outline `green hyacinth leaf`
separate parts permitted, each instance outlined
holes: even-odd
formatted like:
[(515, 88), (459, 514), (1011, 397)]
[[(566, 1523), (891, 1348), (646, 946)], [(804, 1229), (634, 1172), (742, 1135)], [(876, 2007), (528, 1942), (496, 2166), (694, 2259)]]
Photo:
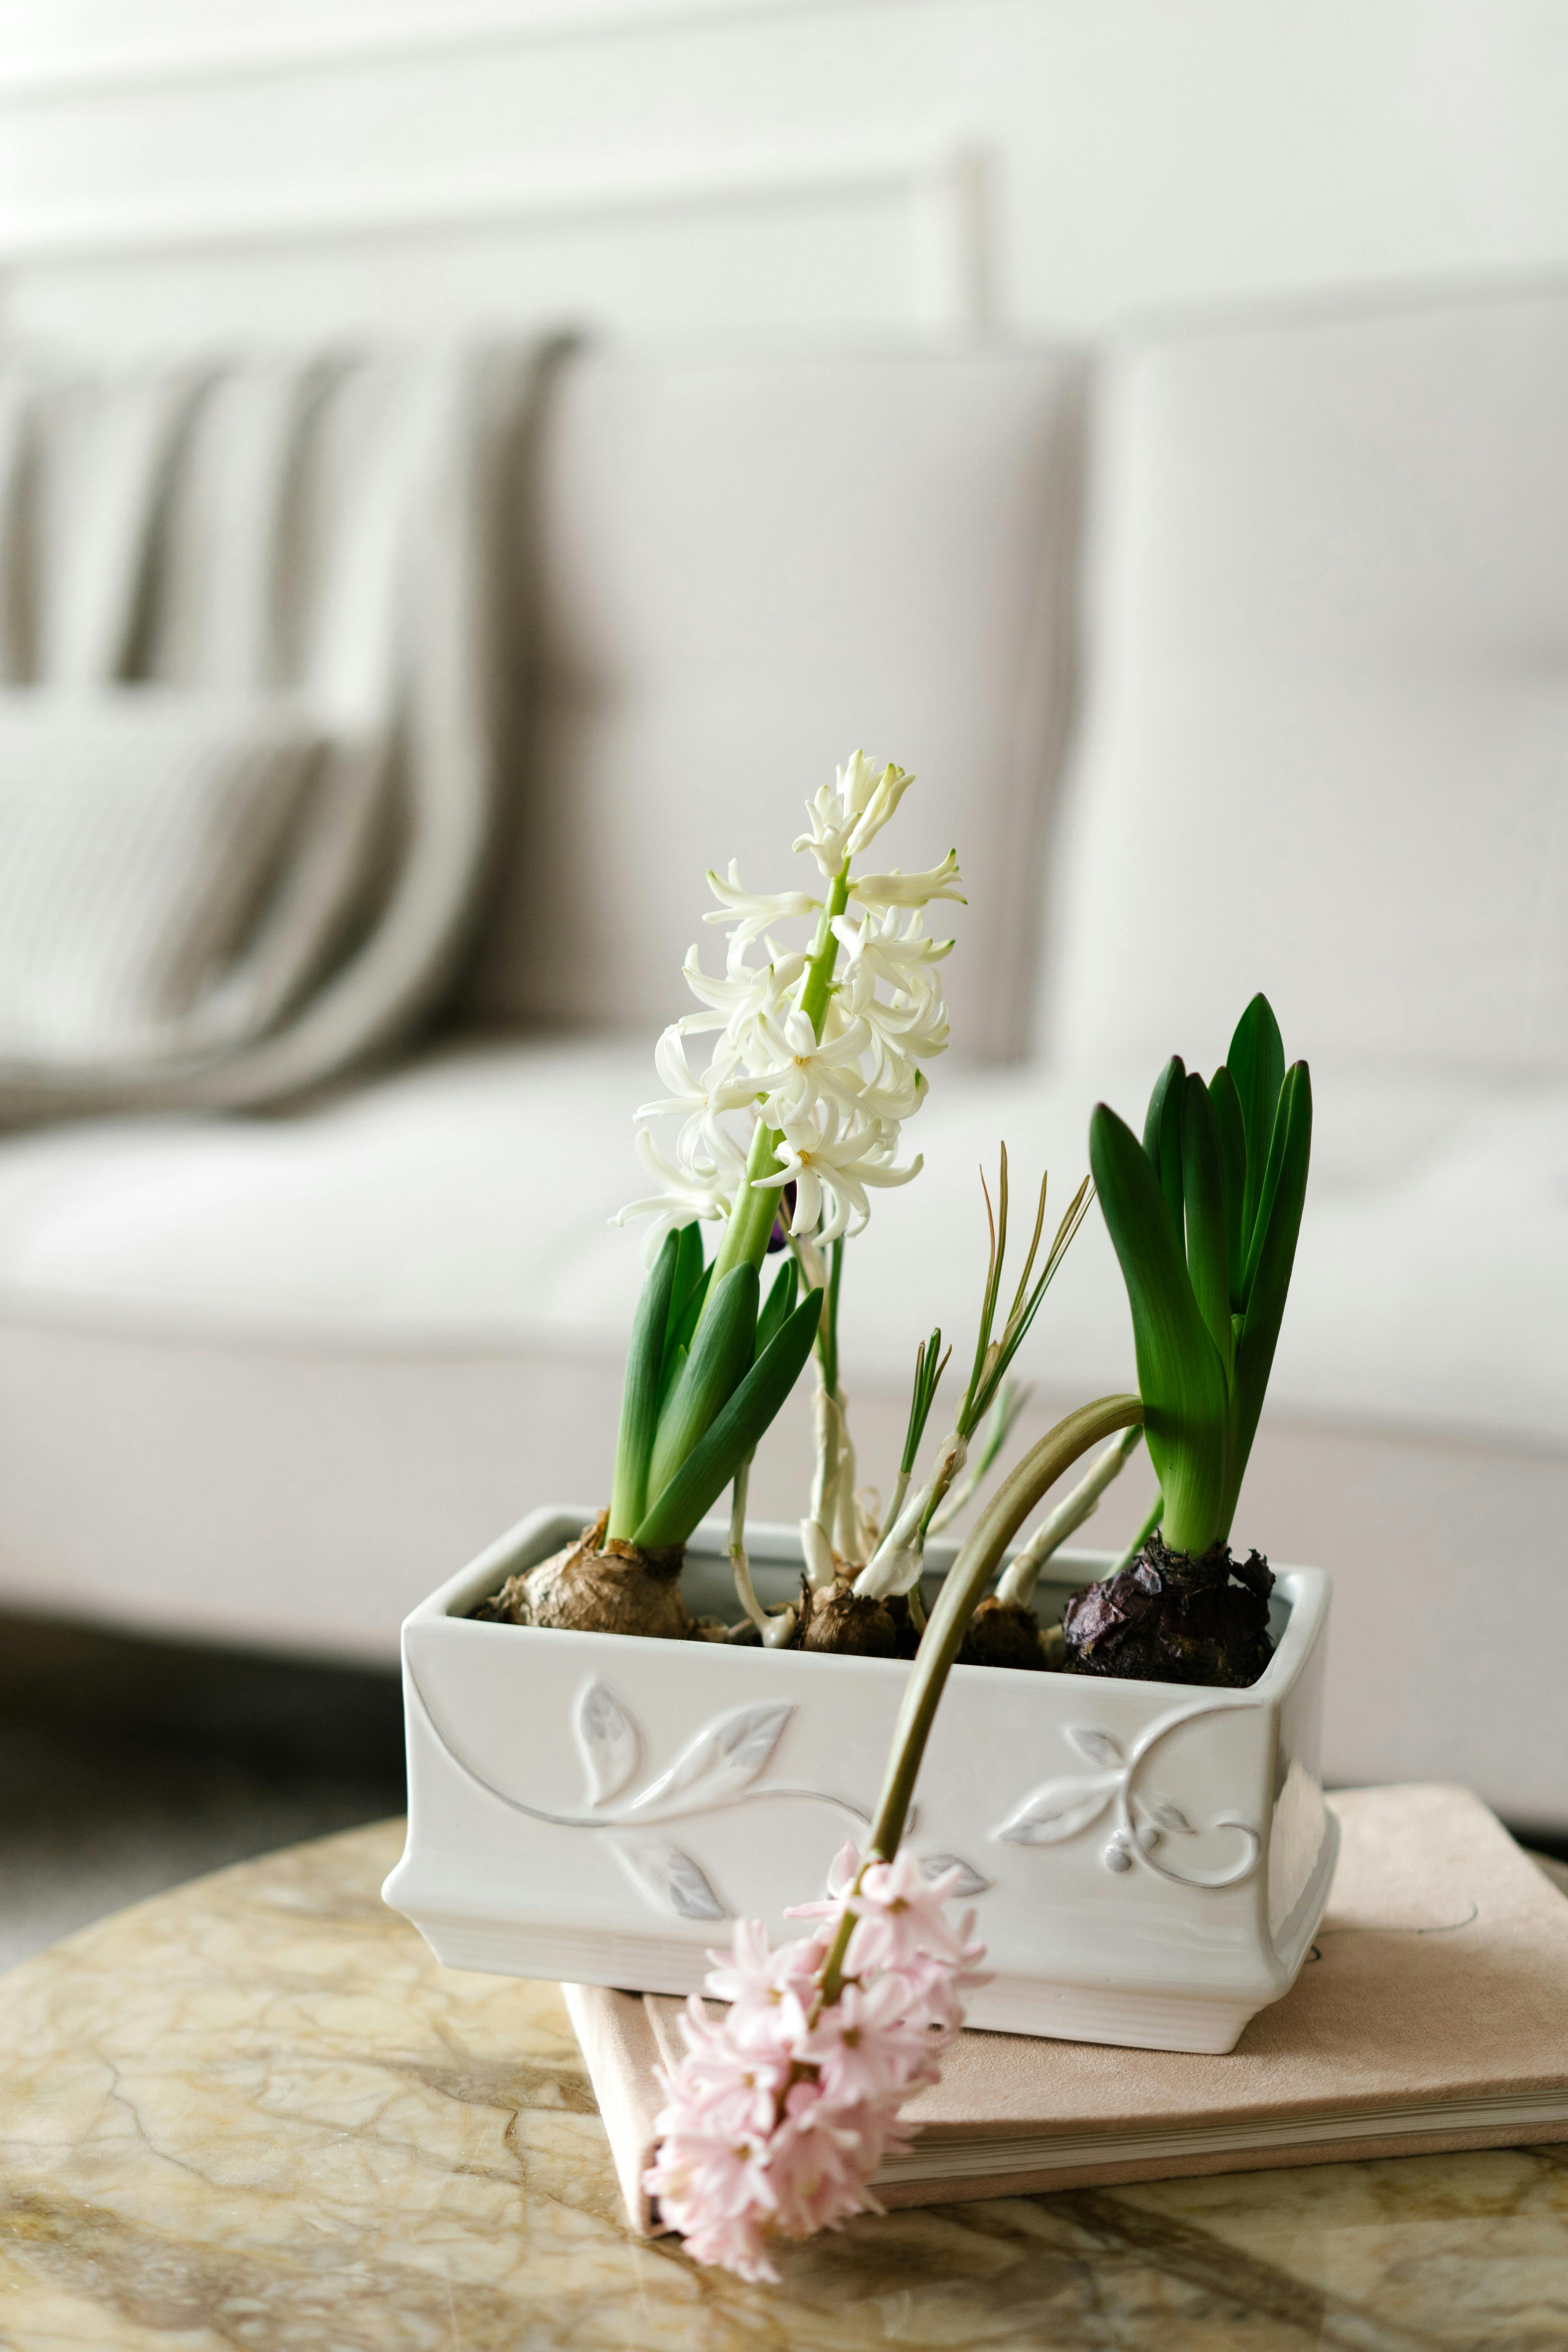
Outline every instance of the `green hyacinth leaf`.
[(1234, 1033), (1226, 1064), (1236, 1085), (1242, 1112), (1246, 1150), (1247, 1170), (1241, 1220), (1241, 1262), (1245, 1262), (1253, 1249), (1267, 1162), (1285, 1069), (1284, 1049), (1279, 1025), (1267, 998), (1259, 992), (1247, 1007)]
[(1243, 1276), (1243, 1295), (1250, 1301), (1268, 1229), (1272, 1205), (1282, 1176), (1289, 1123), (1287, 1116), (1286, 1089), (1283, 1084), (1274, 1126), (1264, 1164), (1258, 1212)]
[(1246, 1165), (1245, 1131), (1238, 1092), (1228, 1068), (1221, 1065), (1209, 1084), (1209, 1098), (1218, 1139), (1224, 1183), (1226, 1254), (1232, 1312), (1240, 1312), (1244, 1307), (1243, 1278), (1247, 1254), (1243, 1235)]
[(669, 1394), (685, 1370), (689, 1351), (687, 1344), (681, 1342), (671, 1345), (668, 1349), (661, 1377), (659, 1409), (661, 1414)]
[(1247, 1305), (1237, 1348), (1232, 1413), (1230, 1517), (1234, 1509), (1266, 1394), (1293, 1268), (1309, 1175), (1312, 1117), (1310, 1081), (1306, 1062), (1293, 1066), (1285, 1078), (1268, 1167), (1268, 1179), (1262, 1201)]
[(1180, 1056), (1173, 1056), (1155, 1083), (1146, 1116), (1143, 1140), (1144, 1150), (1157, 1175), (1179, 1239), (1182, 1230), (1184, 1197), (1182, 1132), (1185, 1076), (1184, 1065)]
[(1221, 1360), (1228, 1387), (1232, 1360), (1231, 1300), (1226, 1249), (1226, 1205), (1224, 1171), (1217, 1127), (1205, 1084), (1195, 1072), (1186, 1078), (1183, 1120), (1183, 1160), (1187, 1268), (1194, 1297)]
[(760, 1357), (795, 1308), (798, 1285), (797, 1266), (794, 1257), (786, 1255), (758, 1318), (755, 1352)]
[(704, 1265), (701, 1227), (694, 1222), (682, 1229), (666, 1347), (664, 1392), (668, 1394), (678, 1354), (682, 1357), (689, 1349), (699, 1321), (713, 1270), (712, 1261)]
[(648, 1465), (657, 1427), (667, 1330), (679, 1259), (680, 1237), (673, 1231), (668, 1234), (644, 1286), (634, 1322), (626, 1369), (608, 1530), (612, 1536), (627, 1537), (646, 1508)]
[(1160, 1181), (1138, 1139), (1112, 1110), (1098, 1105), (1090, 1120), (1089, 1152), (1092, 1174), (1128, 1291), (1150, 1454), (1164, 1496), (1164, 1538), (1176, 1549), (1202, 1554), (1221, 1531), (1227, 1481), (1228, 1399), (1222, 1357), (1201, 1314)]
[(647, 1475), (647, 1493), (658, 1496), (677, 1472), (721, 1409), (752, 1362), (757, 1322), (759, 1280), (756, 1267), (748, 1262), (733, 1268), (722, 1280), (694, 1337), (689, 1353), (661, 1409)]
[(700, 1223), (694, 1220), (678, 1230), (676, 1269), (670, 1310), (672, 1328), (685, 1312), (704, 1275), (704, 1250)]
[(706, 1432), (658, 1496), (636, 1529), (633, 1540), (643, 1549), (656, 1549), (685, 1542), (754, 1449), (793, 1389), (815, 1343), (823, 1301), (822, 1291), (813, 1288), (789, 1316), (768, 1347), (760, 1354)]

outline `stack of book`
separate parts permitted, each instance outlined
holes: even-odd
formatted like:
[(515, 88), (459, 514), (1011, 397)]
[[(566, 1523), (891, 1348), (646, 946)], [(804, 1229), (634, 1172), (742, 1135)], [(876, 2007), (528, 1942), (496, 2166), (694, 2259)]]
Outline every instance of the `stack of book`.
[[(1137, 2051), (967, 2032), (951, 2052), (941, 2083), (919, 2094), (905, 2112), (918, 2136), (874, 2184), (880, 2202), (892, 2206), (1250, 2168), (1568, 2139), (1568, 1900), (1472, 1794), (1451, 1787), (1397, 1787), (1337, 1793), (1343, 1838), (1329, 1908), (1310, 1960), (1289, 1996), (1255, 2017), (1235, 2051), (1221, 2057)], [(682, 2001), (663, 1997), (567, 1986), (565, 1996), (594, 2084), (634, 2228), (659, 2227), (641, 2185), (663, 2096), (657, 2069), (679, 2063)]]

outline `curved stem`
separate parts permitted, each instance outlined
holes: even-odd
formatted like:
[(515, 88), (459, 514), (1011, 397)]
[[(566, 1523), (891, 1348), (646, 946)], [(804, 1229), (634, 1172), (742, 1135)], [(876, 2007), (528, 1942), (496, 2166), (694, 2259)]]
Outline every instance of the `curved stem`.
[(913, 1663), (896, 1724), (887, 1773), (873, 1822), (868, 1852), (888, 1859), (897, 1851), (937, 1706), (972, 1613), (984, 1593), (1010, 1538), (1052, 1486), (1089, 1448), (1143, 1421), (1143, 1405), (1139, 1396), (1123, 1394), (1103, 1398), (1069, 1414), (1026, 1454), (990, 1502), (963, 1546), (942, 1587)]
[(997, 1599), (1004, 1602), (1028, 1607), (1041, 1568), (1056, 1550), (1094, 1514), (1105, 1491), (1120, 1474), (1142, 1437), (1142, 1427), (1136, 1424), (1110, 1443), (1086, 1475), (1041, 1525), (1028, 1543), (1011, 1562), (997, 1586)]
[[(1059, 1423), (1023, 1457), (973, 1529), (945, 1579), (921, 1642), (897, 1719), (885, 1780), (856, 1885), (872, 1860), (890, 1858), (898, 1850), (935, 1710), (966, 1626), (1013, 1534), (1058, 1477), (1090, 1447), (1143, 1422), (1142, 1399), (1118, 1394), (1080, 1408)], [(821, 1979), (814, 2013), (837, 1999), (856, 1917), (848, 1913), (841, 1919)]]

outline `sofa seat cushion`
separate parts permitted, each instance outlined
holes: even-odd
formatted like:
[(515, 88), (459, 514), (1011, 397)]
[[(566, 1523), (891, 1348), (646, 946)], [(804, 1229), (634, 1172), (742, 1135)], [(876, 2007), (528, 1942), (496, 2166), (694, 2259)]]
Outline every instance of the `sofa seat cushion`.
[[(647, 1054), (617, 1047), (495, 1046), (440, 1055), (305, 1117), (239, 1121), (174, 1119), (38, 1131), (0, 1143), (0, 1598), (5, 1605), (392, 1664), (407, 1610), (542, 1499), (592, 1507), (604, 1499), (640, 1248), (605, 1221), (637, 1183), (627, 1111), (649, 1088)], [(1324, 1769), (1339, 1782), (1447, 1777), (1473, 1785), (1514, 1822), (1565, 1832), (1559, 1717), (1568, 1592), (1558, 1564), (1568, 1499), (1568, 1097), (1419, 1084), (1372, 1097), (1321, 1071), (1318, 1174), (1272, 1398), (1249, 1472), (1238, 1538), (1332, 1570), (1336, 1633), (1324, 1731)], [(949, 1065), (915, 1129), (929, 1166), (911, 1192), (879, 1201), (847, 1276), (847, 1367), (864, 1475), (882, 1479), (901, 1439), (914, 1337), (939, 1318), (963, 1360), (982, 1264), (975, 1160), (985, 1138), (1006, 1134), (1020, 1192), (1048, 1152), (1059, 1206), (1080, 1172), (1087, 1095), (1032, 1073), (1000, 1077)], [(1092, 1214), (1030, 1343), (1031, 1425), (1131, 1374), (1126, 1310), (1100, 1222)], [(794, 1517), (810, 1482), (811, 1415), (803, 1383), (759, 1454), (751, 1493), (761, 1517)], [(1086, 1539), (1113, 1548), (1130, 1536), (1151, 1495), (1142, 1462), (1112, 1491)], [(1528, 1644), (1476, 1644), (1476, 1623), (1500, 1609), (1531, 1629)], [(1107, 1088), (1130, 1111), (1145, 1072)]]
[[(402, 1356), (479, 1351), (620, 1360), (643, 1268), (637, 1239), (608, 1220), (639, 1188), (629, 1112), (651, 1085), (647, 1051), (619, 1043), (478, 1044), (444, 1052), (307, 1115), (257, 1120), (145, 1119), (33, 1131), (0, 1144), (0, 1314), (12, 1320)], [(1503, 1091), (1458, 1078), (1381, 1086), (1320, 1072), (1315, 1181), (1270, 1398), (1278, 1412), (1568, 1448), (1568, 1090)], [(1064, 1207), (1082, 1171), (1089, 1093), (1073, 1077), (945, 1066), (912, 1132), (927, 1170), (910, 1192), (882, 1198), (847, 1260), (844, 1316), (848, 1377), (890, 1394), (903, 1386), (917, 1339), (939, 1321), (963, 1358), (973, 1327), (985, 1242), (975, 1160), (1008, 1141), (1017, 1226), (1041, 1166), (1051, 1166), (1053, 1211)], [(1101, 1219), (1091, 1214), (1040, 1318), (1025, 1367), (1054, 1395), (1078, 1397), (1132, 1381), (1129, 1317)], [(1109, 1097), (1131, 1115), (1139, 1088), (1110, 1084)]]

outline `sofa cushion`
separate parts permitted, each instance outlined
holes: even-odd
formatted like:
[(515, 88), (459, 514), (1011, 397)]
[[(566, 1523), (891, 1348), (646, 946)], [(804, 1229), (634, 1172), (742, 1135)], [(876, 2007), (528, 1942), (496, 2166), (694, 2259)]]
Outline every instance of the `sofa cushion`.
[(1147, 340), (1126, 348), (1111, 369), (1101, 440), (1092, 702), (1072, 793), (1072, 848), (1058, 863), (1052, 1037), (1075, 1060), (1133, 1052), (1157, 1060), (1180, 1038), (1219, 1058), (1241, 997), (1260, 983), (1273, 998), (1289, 1045), (1309, 1020), (1315, 1052), (1345, 1062), (1496, 1073), (1568, 1072), (1568, 297), (1557, 293), (1271, 321)]
[[(441, 340), (361, 353), (321, 350), (119, 362), (9, 359), (0, 366), (0, 525), (10, 520), (0, 625), (0, 673), (40, 688), (29, 751), (5, 719), (0, 782), (40, 779), (0, 847), (27, 901), (10, 990), (33, 989), (30, 1037), (52, 1053), (66, 1040), (37, 1026), (71, 1003), (76, 1077), (68, 1094), (19, 1041), (0, 1112), (10, 1118), (133, 1101), (252, 1107), (302, 1094), (395, 1046), (445, 1006), (468, 970), (502, 803), (512, 798), (514, 684), (526, 617), (516, 602), (520, 465), (556, 343)], [(266, 802), (232, 742), (219, 759), (212, 714), (217, 706), (276, 704), (289, 696), (321, 744), (306, 820), (264, 860), (198, 852), (194, 827)], [(192, 1020), (192, 980), (151, 971), (143, 949), (168, 937), (175, 902), (186, 934), (215, 911), (220, 976)], [(91, 890), (98, 963), (90, 1002), (79, 987), (83, 940), (60, 859), (68, 835), (85, 878), (85, 824), (70, 815), (90, 791), (101, 803)], [(242, 972), (222, 971), (232, 877), (265, 868), (268, 886)], [(128, 1024), (144, 1041), (157, 1009), (156, 1084), (124, 1081)], [(45, 940), (31, 875), (43, 866), (56, 881)], [(106, 1066), (104, 1027), (127, 1010)], [(93, 702), (65, 723), (60, 708), (74, 696)]]
[(700, 362), (640, 354), (588, 353), (562, 370), (543, 441), (540, 494), (541, 667), (530, 786), (475, 1003), (481, 1013), (624, 1028), (643, 1025), (679, 997), (679, 968), (709, 906), (703, 869), (735, 857), (753, 887), (801, 887), (787, 849), (806, 800), (857, 745), (919, 772), (890, 854), (906, 870), (936, 862), (956, 843), (991, 949), (952, 968), (954, 1041), (967, 1053), (1001, 1057), (1020, 1050), (1032, 1003), (1041, 857), (1070, 691), (1079, 364), (1052, 352), (924, 351), (852, 356)]
[(327, 887), (279, 892), (279, 877), (314, 837), (332, 749), (318, 719), (281, 698), (180, 695), (134, 688), (76, 695), (26, 692), (0, 695), (0, 1108), (13, 1086), (102, 1090), (168, 1073), (262, 1035), (313, 979), (356, 877), (340, 860)]
[[(636, 1236), (608, 1220), (641, 1186), (629, 1114), (650, 1080), (646, 1050), (605, 1045), (494, 1045), (443, 1054), (307, 1116), (255, 1122), (151, 1118), (19, 1135), (0, 1145), (0, 1312), (14, 1318), (369, 1350), (538, 1349), (621, 1363), (643, 1267)], [(1313, 1192), (1269, 1397), (1273, 1410), (1426, 1432), (1479, 1434), (1568, 1450), (1568, 1093), (1500, 1093), (1462, 1079), (1383, 1084), (1320, 1072)], [(880, 1198), (847, 1256), (843, 1341), (851, 1381), (901, 1391), (918, 1339), (937, 1320), (963, 1353), (984, 1276), (984, 1228), (975, 1161), (1006, 1138), (1017, 1202), (1048, 1164), (1058, 1208), (1083, 1175), (1089, 1088), (1031, 1070), (988, 1073), (945, 1068), (911, 1132), (927, 1167), (909, 1191)], [(1066, 1397), (1132, 1385), (1131, 1327), (1102, 1219), (1091, 1214), (1043, 1310), (1024, 1369)], [(1142, 1073), (1106, 1089), (1125, 1114), (1138, 1111)]]

